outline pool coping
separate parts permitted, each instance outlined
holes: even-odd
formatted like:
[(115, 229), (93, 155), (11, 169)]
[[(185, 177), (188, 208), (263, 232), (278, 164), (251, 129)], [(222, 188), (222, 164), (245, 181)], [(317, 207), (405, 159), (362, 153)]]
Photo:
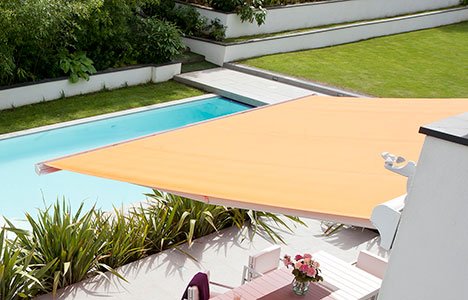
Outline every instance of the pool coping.
[[(67, 121), (23, 130), (4, 134), (0, 134), (0, 141), (16, 137), (23, 136), (56, 129), (77, 125), (106, 119), (130, 114), (151, 110), (153, 109), (167, 107), (181, 104), (205, 99), (213, 97), (221, 96), (213, 93), (203, 94), (204, 95), (197, 96), (160, 103), (113, 112), (104, 114)], [(239, 102), (244, 103), (240, 101), (233, 100)]]
[(342, 97), (371, 98), (374, 98), (372, 96), (343, 89), (329, 85), (326, 85), (322, 83), (313, 82), (313, 81), (301, 78), (267, 70), (246, 65), (239, 62), (225, 62), (222, 67), (229, 69), (271, 80), (309, 90), (329, 96)]

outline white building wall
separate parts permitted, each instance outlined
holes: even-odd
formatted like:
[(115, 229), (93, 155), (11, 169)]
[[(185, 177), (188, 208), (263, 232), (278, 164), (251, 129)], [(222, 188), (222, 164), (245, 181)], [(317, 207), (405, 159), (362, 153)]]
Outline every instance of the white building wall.
[(389, 261), (388, 267), (378, 300), (435, 300), (468, 299), (468, 146), (458, 144), (427, 136), (418, 163), (412, 187), (407, 198), (400, 225)]

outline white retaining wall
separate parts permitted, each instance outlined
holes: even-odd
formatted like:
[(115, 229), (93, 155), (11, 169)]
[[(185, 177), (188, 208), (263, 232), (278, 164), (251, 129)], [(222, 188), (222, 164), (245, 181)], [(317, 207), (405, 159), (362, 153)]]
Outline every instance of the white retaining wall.
[(105, 89), (113, 89), (127, 86), (131, 86), (151, 82), (162, 82), (172, 79), (174, 75), (180, 74), (181, 67), (181, 63), (172, 64), (157, 66), (145, 66), (138, 68), (133, 68), (117, 71), (108, 72), (92, 75), (89, 81), (81, 80), (76, 83), (70, 83), (68, 79), (54, 80), (36, 84), (30, 84), (7, 89), (0, 89), (0, 110), (46, 101), (83, 94), (95, 92)]
[(206, 60), (218, 65), (228, 62), (270, 54), (287, 52), (324, 47), (353, 42), (366, 39), (429, 28), (456, 23), (468, 20), (468, 7), (464, 7), (403, 17), (399, 17), (383, 20), (367, 22), (324, 29), (308, 32), (248, 41), (228, 44), (210, 42), (204, 39), (184, 38), (184, 43), (194, 52), (205, 56)]
[(259, 26), (255, 23), (241, 22), (240, 17), (233, 13), (228, 14), (207, 8), (195, 7), (201, 15), (210, 19), (214, 19), (218, 18), (224, 26), (227, 26), (226, 34), (226, 38), (284, 31), (302, 28), (314, 27), (323, 25), (373, 19), (391, 17), (410, 13), (414, 13), (459, 5), (461, 0), (335, 0), (323, 2), (292, 5), (267, 9), (267, 14), (265, 23)]

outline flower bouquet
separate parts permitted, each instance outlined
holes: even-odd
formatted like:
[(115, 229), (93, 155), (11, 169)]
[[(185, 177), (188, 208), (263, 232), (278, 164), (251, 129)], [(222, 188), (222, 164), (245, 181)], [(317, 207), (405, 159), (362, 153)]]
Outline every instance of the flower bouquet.
[(314, 282), (323, 281), (323, 277), (321, 275), (320, 265), (317, 261), (313, 260), (311, 254), (307, 253), (303, 255), (296, 255), (293, 260), (290, 255), (285, 255), (283, 259), (284, 265), (289, 268), (290, 266), (293, 268), (292, 273), (295, 277), (293, 283), (293, 290), (296, 294), (301, 295), (306, 294), (309, 288), (310, 282)]

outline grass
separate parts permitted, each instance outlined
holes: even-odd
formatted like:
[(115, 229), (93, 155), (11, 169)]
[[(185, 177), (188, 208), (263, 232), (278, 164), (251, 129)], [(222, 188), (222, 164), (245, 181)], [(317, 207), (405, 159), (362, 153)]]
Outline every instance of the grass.
[(318, 49), (272, 55), (241, 61), (251, 66), (319, 82), (379, 97), (434, 98), (438, 97), (443, 98), (468, 97), (468, 21), (458, 24), (373, 39), (350, 44)]
[(181, 73), (186, 73), (190, 72), (203, 70), (215, 68), (220, 67), (212, 63), (206, 61), (202, 61), (200, 62), (196, 62), (185, 64), (182, 65)]
[(162, 83), (148, 84), (78, 96), (46, 102), (0, 111), (0, 133), (5, 133), (72, 120), (103, 114), (122, 110), (175, 100), (204, 94), (202, 91), (171, 81)]
[[(317, 30), (322, 29), (326, 29), (335, 27), (348, 25), (361, 23), (366, 22), (386, 20), (398, 17), (408, 16), (413, 15), (437, 11), (439, 11), (442, 9), (433, 9), (435, 10), (420, 11), (422, 12), (402, 14), (391, 16), (384, 18), (378, 18), (346, 22), (329, 24), (311, 27), (302, 28), (290, 30), (281, 31), (277, 32), (252, 35), (244, 36), (239, 37), (227, 38), (222, 41), (225, 43), (231, 43), (242, 42), (251, 40), (256, 39), (261, 39), (265, 38), (282, 36), (287, 35), (298, 33), (303, 33)], [(443, 9), (451, 9), (464, 6), (462, 5), (458, 5), (454, 6), (445, 8)]]
[(258, 34), (238, 37), (227, 38), (222, 41), (225, 43), (232, 43), (243, 42), (252, 40), (257, 39), (262, 39), (271, 37), (275, 37), (293, 34), (298, 33), (302, 33), (316, 30), (329, 28), (362, 22), (363, 21), (357, 21), (355, 22), (351, 22), (331, 24), (319, 26), (310, 27), (291, 30), (282, 31), (271, 33)]

